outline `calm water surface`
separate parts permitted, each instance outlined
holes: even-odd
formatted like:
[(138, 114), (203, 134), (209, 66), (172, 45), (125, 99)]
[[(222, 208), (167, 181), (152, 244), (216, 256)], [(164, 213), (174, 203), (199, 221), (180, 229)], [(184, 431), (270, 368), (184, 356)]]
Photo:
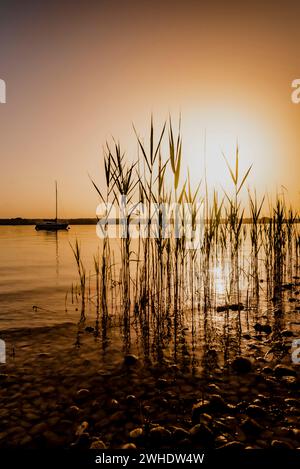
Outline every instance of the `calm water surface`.
[(0, 226), (0, 329), (15, 327), (34, 327), (52, 324), (78, 319), (73, 307), (65, 311), (65, 300), (66, 292), (70, 291), (72, 283), (77, 283), (77, 275), (76, 266), (70, 243), (74, 243), (77, 238), (82, 248), (82, 253), (87, 271), (92, 268), (92, 260), (100, 241), (96, 234), (96, 226), (71, 226), (70, 230), (56, 233), (36, 231), (34, 226)]

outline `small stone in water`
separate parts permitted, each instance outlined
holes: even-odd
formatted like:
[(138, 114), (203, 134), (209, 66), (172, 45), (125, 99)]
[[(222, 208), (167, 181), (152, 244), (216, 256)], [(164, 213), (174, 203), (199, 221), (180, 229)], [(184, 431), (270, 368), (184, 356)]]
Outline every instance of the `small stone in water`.
[(252, 368), (252, 364), (250, 360), (246, 358), (242, 357), (236, 357), (233, 361), (231, 367), (232, 365), (233, 370), (237, 372), (238, 374), (242, 374), (250, 372)]
[(124, 365), (128, 366), (132, 366), (138, 363), (139, 359), (136, 355), (132, 354), (129, 354), (124, 357)]
[(285, 331), (284, 329), (281, 333), (281, 335), (284, 337), (292, 337), (294, 335), (293, 331), (285, 329)]
[(270, 325), (266, 324), (255, 323), (254, 328), (257, 332), (263, 332), (267, 334), (270, 334), (272, 331), (272, 327)]

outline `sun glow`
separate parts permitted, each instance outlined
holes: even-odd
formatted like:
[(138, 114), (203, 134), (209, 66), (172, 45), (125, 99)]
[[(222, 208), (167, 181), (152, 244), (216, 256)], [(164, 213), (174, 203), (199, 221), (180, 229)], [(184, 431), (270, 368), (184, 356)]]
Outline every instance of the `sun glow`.
[(238, 144), (240, 167), (241, 173), (245, 172), (249, 166), (254, 165), (248, 181), (259, 190), (265, 191), (265, 184), (270, 167), (270, 152), (276, 159), (276, 152), (278, 148), (274, 140), (274, 132), (256, 117), (249, 112), (235, 111), (226, 108), (212, 107), (210, 109), (191, 113), (183, 119), (183, 128), (185, 156), (191, 173), (191, 179), (195, 184), (205, 173), (204, 168), (206, 167), (207, 180), (210, 188), (230, 190), (232, 186), (226, 164), (222, 154), (226, 156), (230, 164), (234, 163), (236, 148)]

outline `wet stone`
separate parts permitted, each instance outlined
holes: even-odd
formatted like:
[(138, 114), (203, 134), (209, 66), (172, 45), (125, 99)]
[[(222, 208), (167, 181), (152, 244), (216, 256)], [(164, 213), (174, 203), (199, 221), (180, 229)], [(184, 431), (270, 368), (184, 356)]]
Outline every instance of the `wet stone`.
[(124, 357), (124, 365), (127, 366), (132, 366), (136, 365), (139, 361), (139, 359), (136, 355), (132, 354), (129, 354)]
[(75, 398), (76, 401), (79, 402), (83, 402), (87, 400), (90, 395), (90, 391), (87, 389), (84, 388), (77, 391)]
[(293, 331), (285, 329), (286, 330), (281, 331), (281, 336), (284, 337), (290, 337), (294, 336), (294, 335)]
[(91, 445), (90, 444), (90, 449), (95, 449), (99, 450), (100, 449), (107, 449), (107, 448), (105, 444), (102, 440), (98, 439), (94, 441), (93, 441)]
[(280, 440), (274, 440), (271, 442), (271, 446), (274, 448), (287, 449), (293, 449), (293, 444), (292, 446), (289, 442)]
[(41, 393), (47, 395), (53, 394), (57, 391), (56, 390), (54, 386), (48, 386), (44, 388), (41, 391)]
[(137, 399), (135, 395), (127, 395), (125, 401), (126, 399), (126, 404), (127, 404), (131, 407), (135, 407), (137, 404)]
[(126, 416), (125, 412), (120, 410), (114, 413), (110, 416), (109, 420), (111, 423), (124, 422), (127, 420), (127, 416)]
[(69, 417), (70, 418), (74, 419), (78, 417), (80, 413), (80, 408), (74, 405), (72, 406), (70, 406), (67, 410), (67, 414)]
[(64, 443), (65, 439), (53, 432), (53, 431), (48, 430), (43, 433), (43, 436), (45, 439), (47, 446), (54, 447), (61, 447)]
[(77, 441), (72, 445), (81, 449), (86, 449), (90, 447), (91, 442), (89, 433), (85, 432), (81, 434), (77, 440)]
[(165, 428), (161, 426), (157, 426), (157, 427), (152, 428), (149, 433), (149, 435), (151, 442), (155, 445), (161, 445), (169, 443), (171, 436), (171, 432)]
[(255, 323), (254, 328), (256, 331), (261, 333), (262, 332), (266, 334), (271, 334), (272, 330), (272, 327), (270, 325), (266, 324)]
[(115, 399), (112, 399), (110, 400), (108, 405), (109, 409), (114, 410), (119, 409), (120, 407), (120, 406), (119, 402)]
[(137, 448), (135, 444), (133, 443), (127, 443), (123, 445), (122, 445), (121, 449), (128, 450), (136, 450)]
[(211, 412), (223, 412), (227, 407), (227, 405), (223, 398), (218, 394), (213, 394), (210, 398), (209, 404), (209, 408)]
[(281, 382), (287, 387), (293, 389), (299, 387), (296, 377), (292, 376), (282, 376), (281, 378)]
[(275, 366), (274, 371), (274, 372), (277, 377), (290, 376), (296, 376), (296, 372), (292, 367), (285, 365), (279, 364)]
[(191, 428), (190, 433), (192, 440), (196, 443), (202, 444), (204, 446), (210, 446), (213, 444), (214, 440), (214, 436), (212, 431), (206, 424), (202, 423), (198, 424)]
[(242, 357), (238, 357), (234, 359), (231, 365), (234, 371), (239, 374), (249, 373), (250, 372), (252, 368), (252, 364), (250, 360), (246, 358)]
[(129, 437), (134, 440), (142, 438), (144, 436), (144, 432), (143, 428), (136, 428), (129, 432)]
[(200, 415), (209, 411), (209, 402), (208, 400), (204, 400), (200, 402), (193, 405), (192, 412), (192, 423), (196, 424), (200, 422), (199, 421)]
[(238, 441), (232, 441), (218, 447), (218, 449), (242, 449), (244, 448), (244, 444)]
[(261, 406), (257, 405), (249, 405), (247, 409), (246, 410), (247, 415), (254, 418), (263, 418), (266, 416), (266, 412)]
[(33, 435), (41, 434), (45, 432), (48, 428), (47, 424), (43, 422), (41, 422), (32, 427), (29, 431), (30, 434)]
[(249, 418), (247, 418), (242, 422), (241, 427), (241, 428), (247, 435), (254, 436), (259, 434), (263, 431), (263, 427), (259, 424), (253, 419)]
[(26, 435), (23, 439), (20, 440), (19, 444), (21, 447), (25, 447), (31, 444), (32, 442), (33, 441), (31, 436), (30, 435)]
[(173, 432), (173, 439), (176, 441), (180, 441), (186, 439), (187, 439), (190, 437), (190, 433), (186, 430), (180, 427), (174, 427)]

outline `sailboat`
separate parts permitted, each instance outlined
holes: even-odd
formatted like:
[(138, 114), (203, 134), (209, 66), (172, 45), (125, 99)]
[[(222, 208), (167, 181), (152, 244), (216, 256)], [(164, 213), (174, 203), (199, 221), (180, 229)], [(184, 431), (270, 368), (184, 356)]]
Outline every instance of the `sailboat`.
[(69, 227), (68, 223), (64, 222), (59, 222), (58, 219), (58, 207), (57, 186), (57, 181), (55, 181), (55, 185), (56, 205), (56, 215), (54, 220), (44, 221), (46, 222), (37, 223), (35, 227), (36, 230), (41, 230), (52, 231), (65, 230), (69, 229)]

